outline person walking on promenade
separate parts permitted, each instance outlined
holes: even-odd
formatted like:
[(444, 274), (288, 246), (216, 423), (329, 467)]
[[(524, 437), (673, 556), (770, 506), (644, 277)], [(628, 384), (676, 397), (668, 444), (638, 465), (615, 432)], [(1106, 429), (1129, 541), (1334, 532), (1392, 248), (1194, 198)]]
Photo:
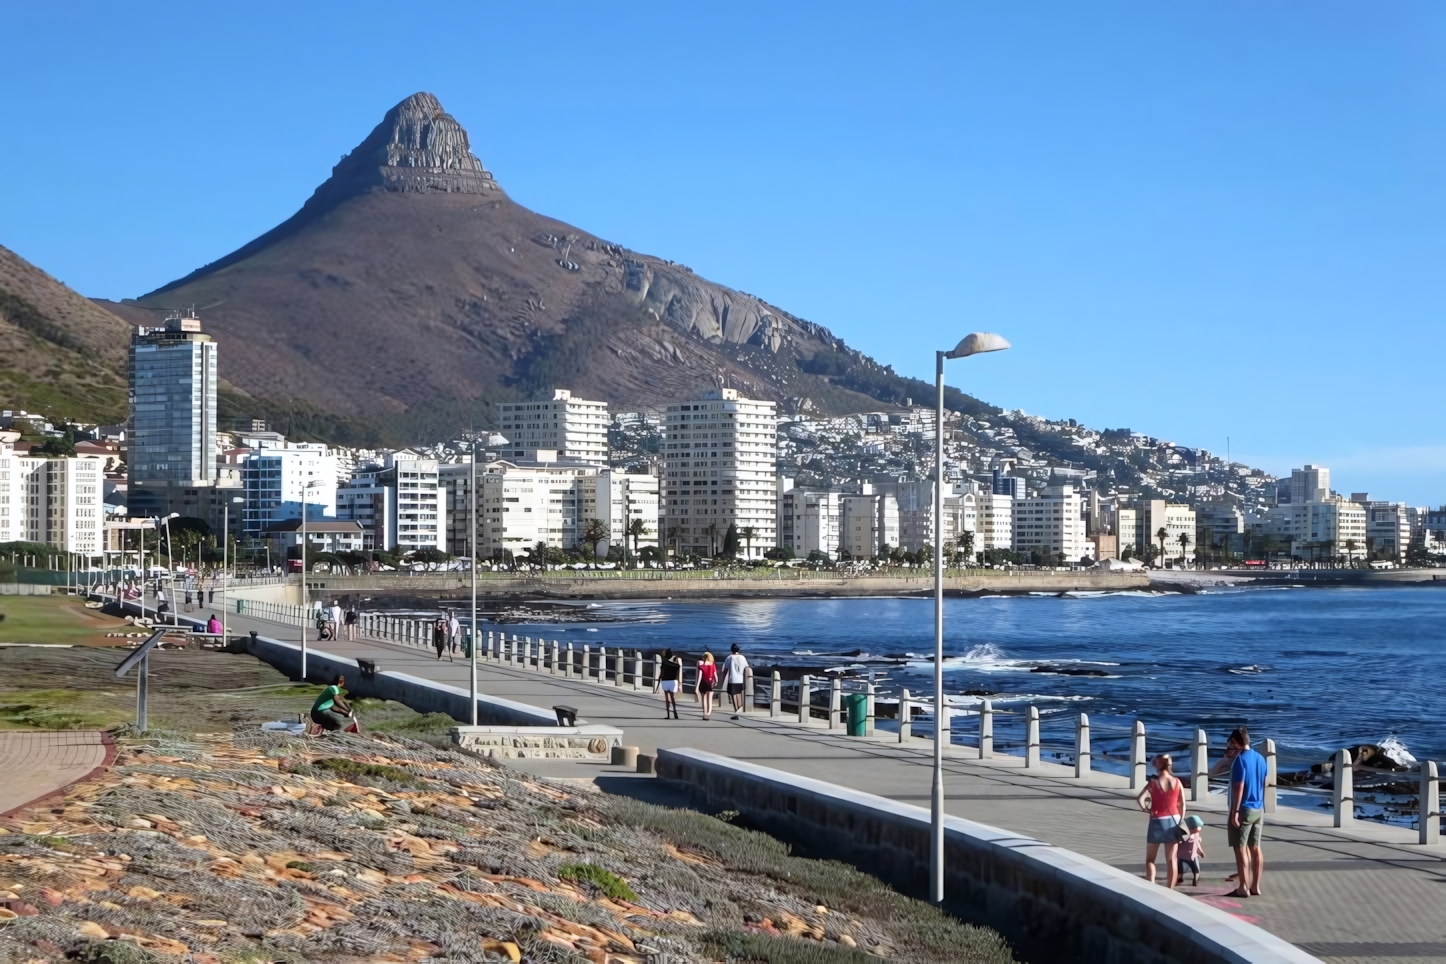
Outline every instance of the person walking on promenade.
[(345, 622), (347, 637), (348, 641), (355, 641), (356, 635), (357, 625), (359, 621), (359, 613), (353, 601), (348, 607), (345, 613)]
[(1264, 865), (1262, 842), (1264, 819), (1264, 793), (1267, 765), (1263, 756), (1251, 748), (1248, 729), (1241, 725), (1229, 736), (1229, 745), (1237, 750), (1230, 777), (1230, 813), (1228, 827), (1228, 842), (1235, 854), (1238, 886), (1231, 896), (1239, 897), (1260, 896)]
[(455, 655), (459, 650), (462, 632), (461, 624), (454, 610), (447, 610), (448, 643), (450, 652)]
[(718, 668), (711, 652), (705, 652), (702, 660), (698, 663), (695, 687), (695, 693), (702, 703), (702, 716), (705, 721), (709, 720), (713, 704), (713, 694), (718, 681)]
[[(435, 621), (432, 628), (433, 632), (433, 643), (439, 662), (447, 648), (448, 629), (445, 619), (439, 616)], [(448, 659), (453, 660), (449, 653)]]
[(661, 665), (657, 687), (663, 694), (665, 702), (665, 719), (678, 719), (676, 695), (681, 685), (682, 661), (670, 648), (666, 648), (661, 655)]
[(337, 600), (333, 600), (331, 604), (327, 609), (327, 619), (330, 638), (334, 640), (339, 639), (339, 631), (342, 621), (343, 615), (341, 607)]
[(1183, 835), (1178, 830), (1185, 817), (1185, 803), (1182, 784), (1172, 773), (1172, 758), (1167, 754), (1159, 754), (1152, 760), (1156, 771), (1137, 796), (1137, 804), (1150, 815), (1147, 833), (1147, 859), (1144, 878), (1153, 884), (1155, 877), (1155, 861), (1162, 845), (1167, 872), (1167, 886), (1172, 889), (1178, 884), (1177, 849)]
[(737, 644), (732, 644), (730, 654), (725, 660), (723, 666), (723, 675), (734, 713), (732, 719), (737, 720), (744, 708), (746, 675), (748, 663)]

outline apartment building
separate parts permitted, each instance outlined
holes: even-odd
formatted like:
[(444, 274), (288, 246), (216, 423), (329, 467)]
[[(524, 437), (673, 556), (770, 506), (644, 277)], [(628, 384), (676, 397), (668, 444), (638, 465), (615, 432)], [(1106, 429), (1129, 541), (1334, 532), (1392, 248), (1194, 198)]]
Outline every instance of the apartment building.
[(562, 460), (581, 461), (599, 465), (608, 465), (608, 430), (610, 421), (606, 402), (574, 399), (568, 389), (556, 389), (551, 400), (502, 404), (498, 406), (499, 432), (512, 443), (503, 449), (503, 456), (516, 460), (538, 460), (538, 451), (552, 451)]
[(1368, 558), (1403, 562), (1412, 538), (1411, 511), (1405, 503), (1392, 503), (1369, 500), (1367, 493), (1353, 493), (1350, 500), (1364, 509), (1367, 513), (1366, 544)]
[(531, 461), (504, 459), (489, 462), (484, 472), (478, 472), (481, 499), (480, 532), (478, 540), (480, 558), (498, 560), (522, 555), (539, 543), (566, 550), (577, 547), (586, 520), (596, 512), (598, 465), (589, 462), (558, 459), (552, 451), (539, 450), (540, 459)]
[(384, 456), (381, 464), (370, 464), (355, 472), (350, 480), (336, 489), (336, 515), (338, 519), (355, 521), (361, 524), (367, 546), (376, 549), (397, 549), (406, 552), (429, 548), (447, 551), (446, 495), (439, 483), (439, 463), (434, 459), (421, 458), (417, 453), (405, 449)]
[[(1138, 541), (1136, 547), (1141, 553), (1148, 544), (1163, 554), (1158, 562), (1163, 565), (1164, 560), (1169, 560), (1176, 564), (1193, 565), (1195, 557), (1195, 544), (1198, 536), (1196, 514), (1190, 506), (1158, 500), (1145, 500), (1138, 507)], [(1164, 542), (1162, 547), (1160, 532), (1164, 529)]]
[(47, 544), (59, 550), (88, 557), (100, 555), (104, 548), (103, 458), (32, 458), (15, 454), (14, 444), (19, 438), (19, 432), (0, 431), (0, 542), (27, 541)]
[[(631, 473), (606, 469), (591, 477), (582, 476), (579, 483), (584, 526), (588, 518), (595, 518), (602, 522), (609, 537), (596, 548), (603, 557), (615, 546), (625, 548), (628, 558), (645, 547), (658, 547), (660, 485), (658, 476), (648, 473)], [(635, 537), (630, 534), (632, 526), (640, 524), (640, 533)]]
[(893, 497), (897, 506), (898, 518), (898, 533), (896, 545), (906, 551), (916, 552), (926, 545), (934, 545), (934, 480), (904, 481), (876, 480), (872, 485), (875, 492)]
[(1140, 511), (1137, 507), (1120, 505), (1115, 509), (1115, 534), (1117, 538), (1117, 545), (1122, 557), (1127, 547), (1133, 556), (1138, 556), (1142, 544), (1141, 540)]
[(1092, 558), (1093, 546), (1086, 537), (1082, 496), (1070, 485), (1049, 486), (1038, 494), (1014, 500), (1012, 505), (1013, 549), (1026, 553), (1039, 551), (1054, 559), (1062, 556), (1066, 564), (1078, 563), (1082, 558)]
[(290, 519), (301, 519), (304, 504), (307, 520), (335, 520), (337, 516), (337, 463), (325, 445), (314, 443), (294, 443), (278, 437), (242, 439), (258, 446), (238, 458), (243, 503), (241, 530), (247, 538), (259, 538), (264, 531)]
[(819, 488), (795, 487), (793, 478), (779, 478), (777, 508), (777, 544), (790, 550), (795, 557), (806, 558), (813, 552), (821, 552), (831, 559), (838, 559), (841, 546), (842, 504), (845, 493), (838, 488)]
[(966, 483), (958, 494), (946, 495), (944, 499), (944, 544), (959, 544), (961, 533), (973, 533), (972, 548), (976, 554), (988, 549), (1010, 549), (1013, 544), (1013, 500), (1008, 494), (999, 494), (973, 483)]
[(1246, 527), (1244, 511), (1237, 504), (1222, 502), (1201, 502), (1195, 507), (1196, 521), (1196, 533), (1193, 540), (1197, 546), (1208, 549), (1218, 546), (1230, 552), (1243, 552)]
[(1341, 559), (1350, 562), (1367, 558), (1368, 513), (1365, 506), (1333, 496), (1325, 500), (1272, 506), (1266, 512), (1266, 533), (1290, 544), (1292, 557), (1308, 563), (1326, 563)]
[(743, 398), (734, 389), (718, 389), (682, 403), (668, 405), (664, 417), (663, 468), (660, 520), (664, 543), (675, 551), (709, 557), (720, 550), (730, 524), (738, 530), (741, 556), (758, 559), (777, 544), (776, 403)]
[(898, 506), (894, 495), (870, 491), (871, 486), (864, 486), (865, 491), (858, 494), (845, 494), (840, 501), (840, 554), (855, 559), (873, 558), (883, 552), (900, 547), (900, 527)]

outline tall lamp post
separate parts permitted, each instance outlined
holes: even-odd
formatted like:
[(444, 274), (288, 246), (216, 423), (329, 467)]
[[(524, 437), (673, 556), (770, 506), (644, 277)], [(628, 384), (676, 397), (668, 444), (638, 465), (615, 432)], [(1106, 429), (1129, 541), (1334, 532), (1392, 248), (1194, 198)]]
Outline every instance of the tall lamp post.
[(228, 619), (230, 566), (234, 564), (234, 558), (230, 558), (228, 563), (229, 543), (229, 515), (233, 504), (244, 503), (244, 498), (237, 496), (229, 499), (225, 504), (225, 513), (223, 519), (223, 568), (222, 577), (223, 581), (222, 592), (222, 645), (224, 646), (228, 638)]
[(936, 465), (933, 516), (936, 529), (934, 543), (934, 710), (933, 771), (931, 802), (931, 827), (930, 898), (933, 903), (940, 904), (944, 901), (944, 800), (942, 735), (948, 719), (943, 690), (943, 555), (942, 525), (944, 472), (943, 468), (944, 378), (945, 359), (965, 358), (974, 354), (1008, 349), (1011, 345), (997, 334), (975, 332), (968, 335), (951, 351), (936, 351)]
[[(478, 726), (477, 697), (478, 603), (477, 567), (479, 556), (479, 544), (477, 522), (477, 506), (479, 499), (477, 484), (477, 447), (475, 435), (473, 439), (469, 476), (469, 535), (471, 586), (471, 604), (469, 630), (471, 636), (469, 648), (470, 706), (471, 725)], [(500, 434), (492, 433), (487, 437), (486, 446), (493, 447), (507, 444), (508, 440)]]
[(171, 590), (171, 605), (172, 625), (178, 625), (175, 607), (176, 599), (174, 573), (174, 566), (171, 534), (169, 528), (169, 523), (171, 519), (179, 517), (179, 513), (174, 512), (166, 515), (162, 521), (165, 527), (168, 577)]
[(307, 679), (307, 631), (308, 589), (306, 581), (306, 558), (308, 546), (307, 537), (307, 491), (322, 484), (321, 480), (312, 480), (302, 485), (301, 498), (301, 527), (300, 566), (301, 604), (300, 634), (301, 642), (300, 665), (300, 677), (303, 684)]

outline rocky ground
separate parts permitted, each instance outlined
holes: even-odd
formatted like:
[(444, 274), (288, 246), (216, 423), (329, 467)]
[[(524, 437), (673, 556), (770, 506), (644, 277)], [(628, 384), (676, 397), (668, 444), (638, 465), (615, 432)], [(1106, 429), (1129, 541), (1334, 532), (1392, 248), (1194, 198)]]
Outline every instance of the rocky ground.
[[(334, 962), (420, 961), (647, 962), (1007, 962), (1013, 958), (997, 934), (959, 923), (844, 865), (793, 857), (782, 843), (719, 818), (600, 793), (587, 784), (549, 783), (457, 751), (446, 744), (442, 721), (367, 701), (361, 715), (392, 730), (310, 740), (261, 730), (257, 722), (276, 717), (279, 701), (262, 685), (253, 706), (226, 705), (208, 717), (194, 717), (200, 703), (173, 685), (171, 718), (201, 723), (182, 733), (118, 734), (119, 758), (105, 775), (0, 823), (0, 963), (17, 962)], [(180, 652), (215, 668), (251, 666), (244, 657)]]

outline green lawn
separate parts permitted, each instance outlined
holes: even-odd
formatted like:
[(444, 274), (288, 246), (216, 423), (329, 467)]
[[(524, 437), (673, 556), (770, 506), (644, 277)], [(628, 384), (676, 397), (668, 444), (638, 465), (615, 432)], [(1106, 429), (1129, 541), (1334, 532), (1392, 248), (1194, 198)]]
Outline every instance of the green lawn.
[(0, 596), (0, 643), (14, 643), (88, 645), (116, 645), (117, 639), (106, 640), (105, 633), (109, 631), (122, 631), (128, 628), (123, 620), (102, 614), (99, 610), (85, 609), (83, 597), (62, 595), (30, 596)]

